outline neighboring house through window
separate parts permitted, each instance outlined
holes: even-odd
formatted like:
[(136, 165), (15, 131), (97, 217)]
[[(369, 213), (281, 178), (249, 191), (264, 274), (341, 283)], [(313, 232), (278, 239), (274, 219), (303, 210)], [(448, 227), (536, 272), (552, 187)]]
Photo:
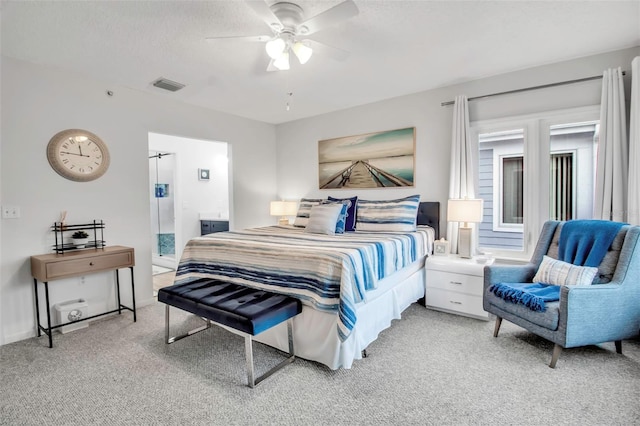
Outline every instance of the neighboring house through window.
[(478, 143), (478, 196), (484, 199), (484, 220), (479, 226), (479, 246), (481, 251), (489, 251), (501, 256), (520, 258), (530, 258), (535, 242), (528, 237), (538, 235), (543, 222), (550, 219), (557, 220), (583, 219), (592, 218), (597, 147), (599, 131), (598, 107), (591, 107), (572, 110), (550, 112), (524, 117), (516, 117), (472, 123), (472, 132)]

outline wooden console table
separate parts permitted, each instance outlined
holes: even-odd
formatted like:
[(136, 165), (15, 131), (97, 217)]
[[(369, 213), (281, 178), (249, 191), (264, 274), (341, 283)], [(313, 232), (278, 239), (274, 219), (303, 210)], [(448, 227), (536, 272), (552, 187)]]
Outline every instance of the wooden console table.
[[(119, 246), (110, 246), (97, 249), (89, 249), (67, 252), (60, 254), (53, 253), (34, 256), (31, 256), (31, 272), (34, 279), (35, 303), (38, 332), (38, 336), (41, 336), (41, 331), (45, 332), (49, 339), (49, 347), (52, 348), (52, 333), (54, 329), (80, 321), (87, 320), (117, 312), (121, 314), (123, 309), (133, 312), (134, 323), (136, 319), (135, 290), (133, 268), (135, 264), (134, 248)], [(69, 322), (52, 326), (48, 284), (49, 281), (91, 274), (115, 269), (117, 301), (117, 309), (88, 317), (73, 322)], [(120, 286), (118, 270), (127, 267), (131, 270), (132, 307), (128, 307), (122, 304), (120, 298)], [(39, 308), (38, 281), (44, 282), (47, 318), (47, 328), (41, 325)]]

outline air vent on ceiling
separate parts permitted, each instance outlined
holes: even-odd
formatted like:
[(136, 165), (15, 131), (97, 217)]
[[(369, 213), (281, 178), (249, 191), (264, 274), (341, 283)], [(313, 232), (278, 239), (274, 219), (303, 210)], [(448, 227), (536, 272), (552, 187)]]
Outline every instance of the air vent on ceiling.
[(170, 91), (174, 92), (179, 90), (185, 87), (185, 85), (180, 83), (175, 82), (164, 78), (160, 78), (153, 82), (153, 86)]

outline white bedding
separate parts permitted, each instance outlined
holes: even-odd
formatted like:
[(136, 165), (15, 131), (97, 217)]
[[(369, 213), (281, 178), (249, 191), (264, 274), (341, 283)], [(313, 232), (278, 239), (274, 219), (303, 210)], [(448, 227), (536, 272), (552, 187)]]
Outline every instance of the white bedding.
[[(365, 233), (355, 232), (336, 237), (307, 234), (298, 229), (274, 227), (214, 234), (190, 240), (185, 249), (176, 275), (176, 283), (202, 278), (219, 279), (300, 298), (303, 303), (303, 312), (294, 318), (294, 347), (297, 356), (322, 363), (333, 369), (350, 368), (354, 360), (361, 358), (361, 352), (411, 304), (424, 296), (424, 261), (427, 254), (432, 252), (435, 231), (431, 227), (419, 226), (418, 231), (403, 233)], [(282, 324), (256, 336), (256, 340), (288, 352), (287, 326)]]
[[(296, 356), (321, 363), (332, 369), (351, 368), (353, 361), (362, 358), (361, 352), (378, 337), (379, 333), (391, 325), (392, 320), (401, 318), (401, 313), (425, 294), (424, 257), (408, 267), (381, 281), (374, 294), (368, 294), (367, 300), (356, 304), (357, 323), (348, 339), (342, 342), (335, 331), (336, 313), (318, 311), (303, 305), (302, 313), (294, 318), (293, 324), (294, 346)], [(283, 323), (256, 336), (255, 340), (277, 348), (283, 351), (288, 351), (288, 340), (286, 324)]]

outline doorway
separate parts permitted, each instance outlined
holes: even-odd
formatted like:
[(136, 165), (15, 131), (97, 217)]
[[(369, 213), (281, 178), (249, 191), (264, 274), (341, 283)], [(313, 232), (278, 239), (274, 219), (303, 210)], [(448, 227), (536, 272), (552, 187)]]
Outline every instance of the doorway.
[(175, 153), (156, 151), (149, 151), (150, 196), (152, 239), (152, 255), (153, 275), (174, 270), (176, 261), (175, 238), (176, 234), (175, 213)]
[[(177, 268), (184, 246), (192, 239), (201, 235), (201, 220), (227, 220), (232, 228), (233, 222), (230, 216), (230, 209), (232, 196), (231, 163), (231, 147), (229, 143), (207, 140), (200, 140), (149, 132), (149, 179), (150, 223), (154, 288), (173, 284), (172, 276)], [(160, 282), (165, 278), (168, 283)]]

